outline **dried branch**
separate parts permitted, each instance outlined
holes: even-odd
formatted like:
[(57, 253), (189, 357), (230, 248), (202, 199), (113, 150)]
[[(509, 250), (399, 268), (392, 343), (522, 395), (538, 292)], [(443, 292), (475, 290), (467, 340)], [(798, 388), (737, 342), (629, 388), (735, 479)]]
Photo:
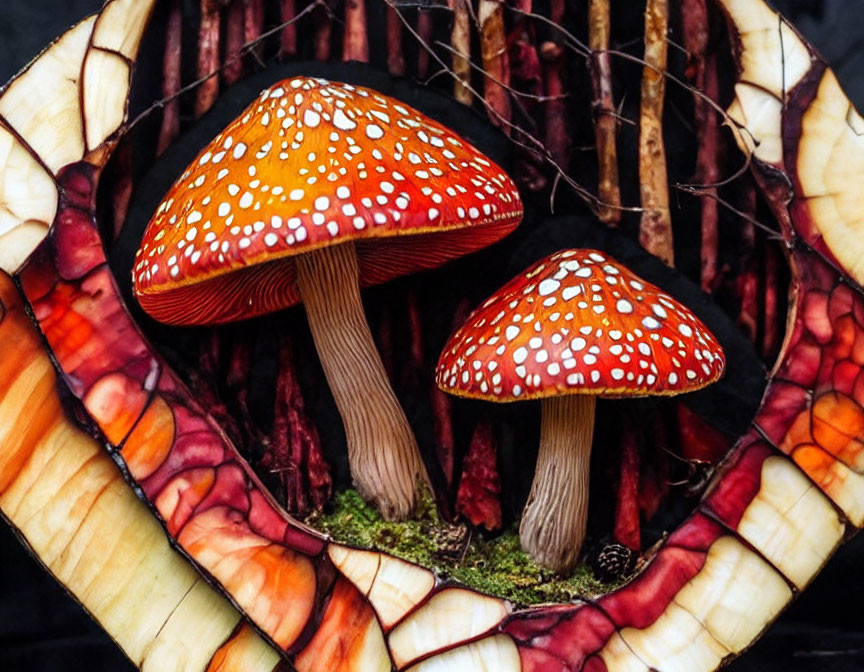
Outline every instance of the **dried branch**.
[(502, 3), (495, 0), (480, 0), (478, 10), (481, 51), (483, 70), (487, 74), (484, 78), (484, 98), (489, 108), (495, 111), (495, 115), (489, 116), (493, 123), (499, 126), (509, 135), (510, 127), (502, 124), (500, 120), (511, 121), (511, 106), (509, 93), (507, 89), (510, 80), (509, 61)]
[(454, 99), (467, 105), (472, 105), (473, 97), (470, 89), (471, 67), (471, 61), (470, 56), (471, 52), (470, 23), (468, 0), (450, 0), (450, 6), (453, 12), (453, 18), (451, 34), (452, 60), (452, 67), (455, 78), (453, 86)]
[(365, 8), (365, 0), (345, 0), (345, 22), (343, 42), (343, 61), (350, 61), (369, 62), (369, 51), (367, 27)]
[(662, 121), (665, 85), (665, 77), (660, 73), (665, 72), (667, 61), (668, 0), (647, 0), (645, 15), (645, 60), (647, 65), (643, 70), (640, 111), (639, 162), (640, 193), (643, 210), (640, 225), (640, 242), (644, 248), (670, 266), (674, 265), (674, 252), (669, 201), (665, 151), (662, 134)]
[(616, 135), (617, 125), (616, 121), (617, 115), (614, 103), (612, 85), (611, 59), (608, 52), (610, 35), (610, 0), (589, 0), (589, 45), (592, 51), (591, 68), (593, 95), (592, 105), (595, 119), (596, 148), (598, 160), (598, 194), (601, 204), (598, 213), (600, 220), (611, 225), (617, 224), (622, 216), (617, 157)]
[(181, 85), (182, 25), (182, 16), (180, 0), (173, 0), (169, 11), (166, 29), (165, 48), (163, 59), (162, 95), (170, 101), (165, 105), (157, 145), (157, 156), (161, 155), (170, 145), (179, 133), (180, 126), (179, 105), (177, 95)]

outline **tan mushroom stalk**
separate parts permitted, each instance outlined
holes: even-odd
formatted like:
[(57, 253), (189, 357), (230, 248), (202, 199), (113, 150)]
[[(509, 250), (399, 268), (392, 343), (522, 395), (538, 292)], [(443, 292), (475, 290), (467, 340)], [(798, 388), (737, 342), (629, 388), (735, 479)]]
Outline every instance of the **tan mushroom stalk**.
[(268, 89), (202, 151), (168, 193), (145, 231), (133, 272), (134, 290), (143, 308), (155, 318), (171, 324), (217, 324), (248, 318), (303, 302), (322, 365), (344, 423), (351, 471), (358, 491), (390, 519), (407, 518), (416, 504), (419, 484), (429, 481), (413, 433), (389, 383), (367, 326), (359, 288), (438, 265), (497, 241), (517, 226), (523, 212), (517, 189), (501, 169), (454, 133), (410, 107), (363, 87), (301, 77), (279, 82)]
[(589, 469), (596, 395), (616, 397), (678, 394), (703, 387), (719, 379), (726, 365), (722, 349), (704, 324), (682, 305), (656, 287), (644, 281), (605, 254), (594, 250), (563, 250), (536, 263), (509, 282), (473, 312), (449, 340), (439, 360), (436, 379), (440, 388), (455, 395), (501, 402), (542, 398), (541, 436), (535, 477), (520, 525), (520, 542), (535, 561), (561, 573), (571, 569), (578, 559), (587, 526)]

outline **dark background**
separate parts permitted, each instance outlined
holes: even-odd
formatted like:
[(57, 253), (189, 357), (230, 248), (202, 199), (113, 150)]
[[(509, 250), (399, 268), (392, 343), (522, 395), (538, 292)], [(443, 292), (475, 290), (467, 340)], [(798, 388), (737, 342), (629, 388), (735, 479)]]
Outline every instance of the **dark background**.
[[(89, 669), (93, 672), (132, 670), (132, 666), (106, 636), (29, 555), (6, 526), (0, 524), (0, 672)], [(860, 614), (864, 598), (864, 537), (859, 536), (844, 546), (796, 603), (776, 622), (754, 648), (728, 668), (733, 672), (779, 671), (808, 672), (853, 672), (864, 670), (864, 617)], [(845, 90), (861, 110), (864, 104), (864, 0), (787, 0), (774, 3), (804, 32), (836, 70)], [(101, 0), (0, 0), (0, 83), (7, 80), (72, 23), (101, 6)]]

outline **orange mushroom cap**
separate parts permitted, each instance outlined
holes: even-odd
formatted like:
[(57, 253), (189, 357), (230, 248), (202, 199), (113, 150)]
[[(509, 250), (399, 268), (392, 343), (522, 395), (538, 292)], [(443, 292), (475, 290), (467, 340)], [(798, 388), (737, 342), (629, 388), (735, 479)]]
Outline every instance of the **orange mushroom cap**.
[(673, 395), (703, 387), (721, 378), (725, 368), (724, 351), (705, 325), (688, 309), (654, 285), (646, 282), (604, 253), (593, 250), (563, 250), (535, 263), (485, 301), (450, 338), (437, 365), (436, 380), (440, 388), (455, 395), (501, 402), (573, 394), (591, 394), (615, 396)]
[(222, 323), (283, 309), (300, 301), (293, 265), (279, 260), (327, 246), (355, 240), (362, 287), (415, 271), (435, 267), (452, 258), (480, 249), (502, 238), (515, 228), (522, 216), (522, 204), (514, 183), (500, 168), (456, 134), (410, 107), (367, 88), (300, 76), (280, 82), (267, 89), (198, 155), (169, 191), (147, 227), (133, 269), (133, 287), (142, 307), (159, 321), (177, 324)]

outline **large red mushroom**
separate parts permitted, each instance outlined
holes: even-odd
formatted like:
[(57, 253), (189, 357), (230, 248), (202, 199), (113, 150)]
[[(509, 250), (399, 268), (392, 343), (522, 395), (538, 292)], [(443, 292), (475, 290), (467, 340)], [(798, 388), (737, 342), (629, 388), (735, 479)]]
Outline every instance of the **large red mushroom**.
[(439, 360), (436, 380), (441, 389), (458, 396), (505, 402), (528, 399), (543, 399), (540, 444), (534, 480), (520, 525), (520, 543), (538, 563), (563, 573), (573, 566), (579, 555), (587, 524), (589, 467), (596, 396), (627, 397), (677, 394), (703, 387), (719, 379), (725, 368), (724, 352), (706, 326), (685, 307), (657, 287), (646, 282), (601, 251), (569, 249), (536, 262), (486, 300), (450, 338)]
[(359, 288), (440, 264), (493, 243), (512, 231), (521, 219), (522, 205), (514, 184), (500, 168), (456, 134), (407, 105), (367, 88), (300, 76), (272, 85), (198, 155), (169, 191), (146, 229), (133, 271), (134, 290), (142, 307), (156, 319), (172, 324), (216, 324), (239, 320), (304, 303), (318, 353), (345, 427), (351, 471), (357, 490), (389, 519), (405, 519), (416, 506), (419, 486), (428, 480), (413, 432), (390, 386), (368, 327), (360, 297)]

